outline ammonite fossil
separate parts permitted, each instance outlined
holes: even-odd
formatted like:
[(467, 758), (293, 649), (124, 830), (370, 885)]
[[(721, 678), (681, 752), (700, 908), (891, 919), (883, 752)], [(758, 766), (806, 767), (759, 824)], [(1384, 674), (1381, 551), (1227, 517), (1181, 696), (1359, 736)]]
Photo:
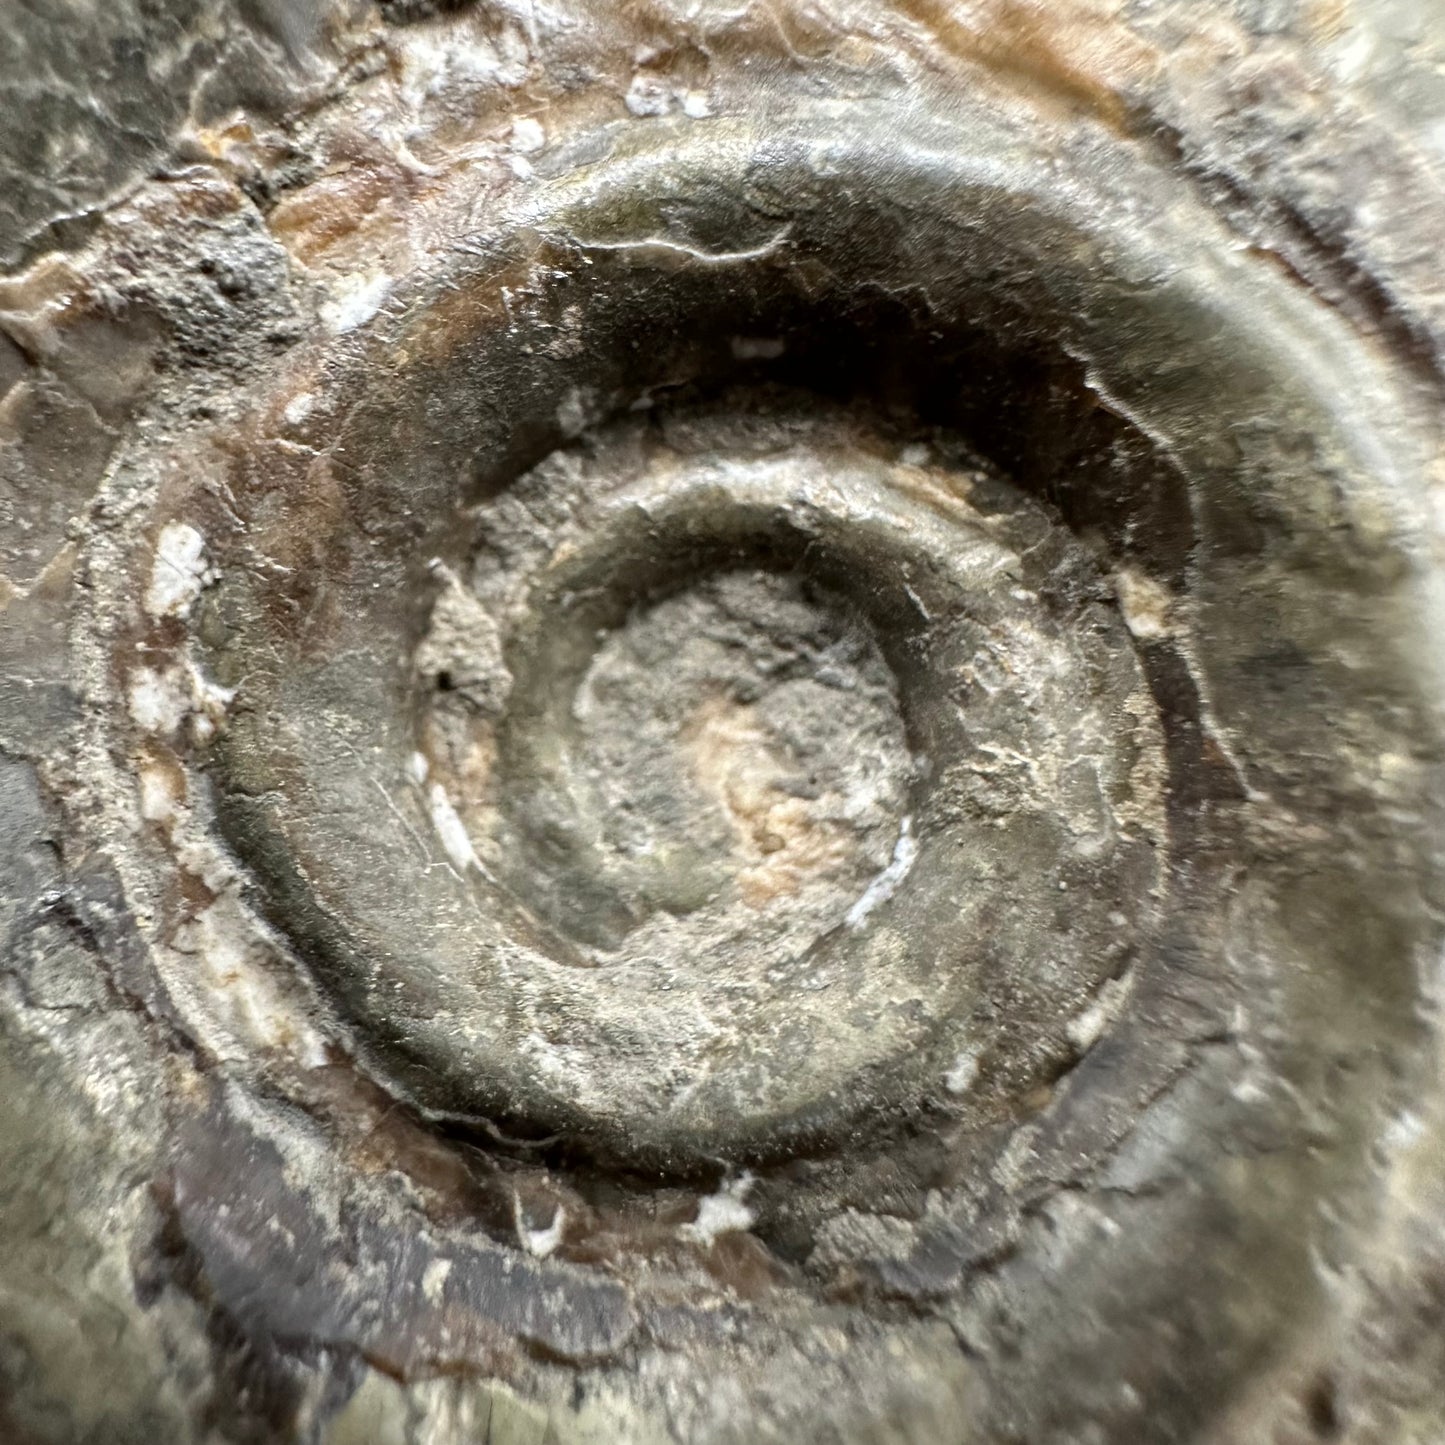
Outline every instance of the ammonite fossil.
[(110, 9), (66, 30), (42, 6), (19, 22), (10, 70), (39, 100), (0, 131), (15, 177), (0, 302), (8, 588), (3, 595), (0, 1189), (0, 1439), (21, 1441), (688, 1442), (1433, 1442), (1445, 1428), (1445, 1180), (1436, 1006), (1445, 924), (1440, 413), (1441, 21), (1383, 4), (716, 3), (235, 6), (216, 2)]

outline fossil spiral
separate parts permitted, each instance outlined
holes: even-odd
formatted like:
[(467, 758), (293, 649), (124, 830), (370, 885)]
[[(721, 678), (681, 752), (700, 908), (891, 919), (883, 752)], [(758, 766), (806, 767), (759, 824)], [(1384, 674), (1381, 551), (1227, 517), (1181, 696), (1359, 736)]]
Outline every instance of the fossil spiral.
[[(1031, 5), (347, 7), (243, 24), (277, 75), (253, 93), (208, 71), (157, 172), (25, 252), (0, 291), (9, 426), (42, 465), (97, 427), (88, 482), (52, 558), (20, 559), (6, 612), (27, 655), (53, 654), (54, 687), (3, 693), (8, 873), (1, 1132), (32, 1178), (7, 1204), (35, 1240), (0, 1277), (20, 1323), (0, 1340), (0, 1418), (24, 1439), (1064, 1442), (1433, 1439), (1442, 1367), (1424, 1340), (1445, 1268), (1419, 1241), (1444, 1188), (1435, 1003), (1445, 910), (1438, 323), (1407, 255), (1445, 193), (1407, 209), (1404, 152), (1379, 165), (1402, 228), (1398, 248), (1332, 241), (1296, 130), (1275, 173), (1209, 151), (1207, 98), (1169, 27), (1083, 0), (1048, 13)], [(1303, 19), (1277, 30), (1208, 5), (1240, 76), (1332, 54)], [(1335, 117), (1337, 161), (1379, 155), (1390, 124), (1362, 109)], [(51, 1321), (33, 1295), (50, 1250), (73, 1298)]]

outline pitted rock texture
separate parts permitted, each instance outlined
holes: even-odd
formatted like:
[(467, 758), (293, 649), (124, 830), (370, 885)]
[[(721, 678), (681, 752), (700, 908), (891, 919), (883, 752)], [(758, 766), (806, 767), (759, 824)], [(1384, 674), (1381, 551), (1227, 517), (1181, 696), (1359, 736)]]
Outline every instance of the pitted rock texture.
[(192, 4), (27, 7), (0, 44), (11, 107), (0, 128), (0, 897), (0, 1437), (22, 1441), (1272, 1441), (1434, 1442), (1444, 1430), (1445, 1132), (1437, 1008), (1445, 893), (1445, 690), (1438, 665), (1440, 538), (1440, 21), (1397, 3), (804, 3)]

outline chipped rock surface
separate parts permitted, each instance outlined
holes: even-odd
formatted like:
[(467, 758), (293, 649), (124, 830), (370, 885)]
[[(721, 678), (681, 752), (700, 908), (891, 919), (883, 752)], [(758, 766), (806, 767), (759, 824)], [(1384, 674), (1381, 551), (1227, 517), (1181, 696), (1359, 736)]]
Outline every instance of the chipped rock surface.
[(1445, 1070), (1439, 1017), (1445, 910), (1445, 492), (1439, 443), (1445, 340), (1445, 20), (1410, 0), (645, 0), (88, 1), (20, 7), (0, 45), (0, 699), (0, 1440), (432, 1445), (501, 1442), (1435, 1443), (1445, 1435)]

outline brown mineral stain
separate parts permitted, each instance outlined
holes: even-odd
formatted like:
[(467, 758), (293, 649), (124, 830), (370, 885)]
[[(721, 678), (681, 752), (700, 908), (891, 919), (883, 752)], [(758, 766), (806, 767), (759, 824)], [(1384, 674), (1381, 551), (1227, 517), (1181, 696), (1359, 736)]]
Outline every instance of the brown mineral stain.
[(703, 1261), (708, 1273), (737, 1298), (747, 1301), (756, 1301), (770, 1292), (784, 1280), (786, 1272), (781, 1264), (755, 1236), (733, 1230), (718, 1237), (707, 1250)]
[(398, 347), (398, 361), (445, 364), (458, 348), (475, 339), (480, 331), (508, 320), (507, 294), (526, 294), (536, 281), (542, 261), (542, 245), (539, 237), (528, 254), (517, 257), (458, 289), (444, 291), (425, 312), (414, 329)]
[(816, 818), (808, 800), (796, 798), (777, 786), (784, 770), (775, 742), (752, 706), (719, 696), (700, 707), (683, 733), (697, 780), (721, 806), (738, 834), (741, 856), (748, 863), (737, 876), (740, 894), (749, 907), (761, 907), (776, 898), (795, 894), (810, 878), (844, 868), (849, 854), (848, 838), (833, 822)]
[(1127, 107), (1117, 88), (1125, 76), (1153, 65), (1148, 50), (1121, 22), (1118, 5), (1105, 0), (989, 0), (966, 6), (951, 0), (894, 0), (894, 9), (926, 27), (942, 48), (961, 59), (979, 64), (1032, 96), (1051, 99), (1075, 113), (1091, 116), (1118, 131), (1126, 130)]
[(31, 583), (28, 590), (30, 595), (40, 601), (61, 602), (65, 600), (72, 588), (78, 551), (76, 542), (67, 542), (47, 561), (39, 574)]
[(90, 292), (81, 275), (71, 263), (62, 257), (51, 255), (41, 259), (28, 269), (15, 275), (0, 278), (0, 319), (7, 333), (32, 359), (47, 350), (40, 335), (44, 328), (75, 308), (88, 304)]
[(928, 468), (904, 465), (895, 469), (890, 476), (890, 483), (897, 490), (954, 524), (981, 520), (968, 504), (968, 496), (972, 483), (966, 474), (951, 474)]
[(334, 1051), (332, 1063), (308, 1071), (299, 1089), (305, 1106), (344, 1134), (346, 1154), (354, 1168), (371, 1176), (400, 1170), (416, 1187), (428, 1214), (439, 1221), (478, 1220), (497, 1230), (511, 1228), (511, 1195), (496, 1178), (496, 1169), (477, 1151), (450, 1145), (425, 1128), (409, 1111), (359, 1071), (346, 1056)]
[(1346, 0), (1315, 0), (1305, 15), (1305, 26), (1320, 39), (1326, 41), (1338, 39), (1347, 27), (1348, 21)]
[(307, 455), (284, 451), (274, 446), (259, 446), (248, 456), (240, 457), (233, 491), (250, 531), (247, 541), (256, 554), (269, 560), (263, 599), (271, 626), (283, 637), (304, 637), (315, 647), (325, 642), (335, 621), (334, 582), (344, 574), (347, 564), (347, 536), (350, 519), (345, 489), (331, 458), (325, 454)]
[(313, 265), (354, 234), (375, 226), (384, 215), (405, 196), (405, 188), (394, 165), (350, 163), (280, 200), (268, 219), (272, 233), (302, 265)]
[(177, 904), (174, 922), (178, 923), (195, 918), (216, 902), (219, 895), (198, 874), (186, 869), (178, 869), (176, 875), (177, 900), (166, 900)]
[[(175, 810), (186, 804), (188, 797), (187, 775), (174, 751), (159, 740), (150, 739), (140, 748), (134, 760), (134, 767), (140, 782), (142, 817), (167, 828)], [(214, 895), (207, 902), (214, 901)]]

